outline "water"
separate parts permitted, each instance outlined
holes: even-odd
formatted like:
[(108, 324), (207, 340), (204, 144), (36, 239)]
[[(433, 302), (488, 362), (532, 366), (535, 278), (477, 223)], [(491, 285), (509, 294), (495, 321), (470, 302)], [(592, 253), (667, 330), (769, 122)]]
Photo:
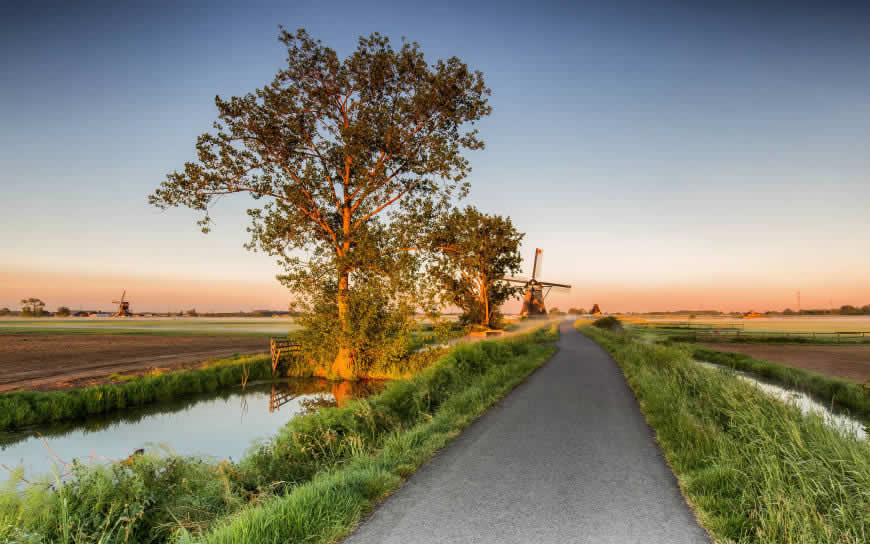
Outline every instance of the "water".
[[(294, 379), (271, 383), (257, 383), (171, 402), (150, 405), (107, 416), (92, 417), (85, 421), (57, 425), (41, 426), (14, 432), (0, 432), (0, 463), (9, 469), (24, 466), (26, 478), (58, 470), (75, 458), (87, 463), (124, 459), (140, 448), (150, 452), (162, 450), (221, 459), (239, 459), (254, 442), (271, 437), (287, 422), (311, 405), (339, 405), (351, 399), (363, 397), (383, 390), (383, 382), (331, 382), (315, 379)], [(4, 479), (4, 470), (0, 467), (0, 480)]]
[[(805, 393), (788, 389), (774, 383), (762, 380), (751, 374), (741, 371), (733, 370), (737, 377), (751, 383), (764, 392), (787, 403), (792, 403), (800, 409), (803, 414), (814, 414), (822, 417), (826, 424), (848, 435), (853, 435), (862, 440), (868, 440), (868, 435), (863, 422), (843, 414), (834, 412)], [(702, 361), (696, 361), (703, 366), (732, 372), (730, 367)]]

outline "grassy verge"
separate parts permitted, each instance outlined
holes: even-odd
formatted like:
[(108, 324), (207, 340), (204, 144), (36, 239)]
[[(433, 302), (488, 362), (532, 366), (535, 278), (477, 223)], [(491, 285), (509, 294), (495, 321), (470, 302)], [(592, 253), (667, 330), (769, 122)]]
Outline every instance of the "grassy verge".
[(797, 407), (778, 401), (731, 374), (699, 366), (686, 347), (656, 345), (637, 341), (631, 333), (612, 333), (583, 326), (582, 332), (605, 347), (619, 364), (680, 483), (682, 489), (702, 524), (718, 542), (759, 543), (865, 543), (870, 537), (870, 454), (867, 443), (828, 427), (820, 417), (802, 415)]
[(32, 485), (24, 495), (9, 490), (0, 493), (0, 540), (75, 542), (164, 542), (174, 538), (182, 540), (269, 542), (289, 541), (328, 542), (346, 533), (375, 502), (397, 487), (402, 479), (553, 354), (555, 348), (541, 343), (556, 339), (556, 327), (549, 327), (519, 337), (459, 346), (414, 379), (394, 382), (382, 394), (294, 419), (270, 441), (254, 446), (240, 462), (216, 462), (194, 457), (141, 455), (120, 463), (95, 467), (75, 466), (66, 483), (49, 488)]
[[(207, 361), (201, 368), (175, 371), (166, 374), (154, 373), (143, 376), (123, 376), (115, 374), (109, 377), (121, 383), (107, 384), (54, 392), (22, 392), (0, 393), (0, 432), (32, 425), (68, 421), (101, 414), (107, 414), (159, 402), (163, 402), (201, 393), (213, 392), (226, 387), (240, 384), (244, 381), (271, 379), (271, 363), (268, 354), (259, 354)], [(448, 340), (465, 334), (463, 329), (450, 330), (443, 338), (429, 333), (421, 327), (410, 339), (408, 350), (413, 352), (398, 364), (394, 363), (378, 369), (373, 373), (359, 377), (374, 379), (407, 379), (419, 373), (446, 353), (446, 349), (422, 350), (428, 345), (439, 340)], [(329, 377), (328, 368), (319, 368), (302, 358), (288, 357), (282, 367), (282, 375), (286, 377)]]
[(827, 376), (813, 372), (767, 361), (753, 358), (744, 354), (723, 352), (700, 346), (690, 346), (691, 352), (696, 359), (727, 366), (735, 370), (748, 372), (781, 384), (787, 387), (805, 392), (815, 397), (821, 402), (834, 408), (850, 412), (857, 417), (870, 421), (870, 395), (865, 387), (851, 381)]
[(241, 383), (245, 378), (255, 380), (271, 378), (271, 363), (268, 355), (237, 356), (209, 362), (202, 368), (174, 372), (166, 374), (154, 374), (126, 379), (121, 383), (93, 386), (80, 389), (52, 392), (16, 392), (0, 394), (0, 430), (7, 430), (29, 425), (60, 422), (98, 414), (104, 414), (161, 401), (166, 401), (193, 394), (216, 391), (220, 388)]

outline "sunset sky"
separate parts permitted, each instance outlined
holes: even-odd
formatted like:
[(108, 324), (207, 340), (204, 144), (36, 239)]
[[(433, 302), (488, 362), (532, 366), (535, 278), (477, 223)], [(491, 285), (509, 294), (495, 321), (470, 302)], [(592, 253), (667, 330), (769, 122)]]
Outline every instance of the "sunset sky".
[(803, 308), (870, 303), (870, 10), (868, 2), (701, 2), (691, 10), (672, 2), (287, 2), (159, 3), (140, 8), (118, 7), (119, 2), (61, 3), (4, 7), (0, 19), (0, 121), (0, 307), (18, 308), (21, 297), (40, 297), (51, 311), (60, 306), (108, 309), (125, 288), (136, 311), (284, 309), (291, 295), (273, 279), (278, 269), (269, 257), (244, 250), (247, 198), (226, 198), (214, 209), (215, 229), (206, 236), (198, 231), (195, 212), (182, 208), (163, 212), (147, 205), (147, 197), (169, 173), (194, 157), (194, 139), (215, 120), (214, 95), (240, 95), (268, 83), (285, 60), (276, 27), (304, 28), (344, 56), (352, 51), (359, 36), (375, 32), (419, 42), (429, 61), (455, 55), (485, 75), (494, 112), (479, 125), (487, 149), (471, 153), (471, 203), (490, 213), (507, 214), (526, 235), (523, 253), (530, 259), (536, 247), (544, 248), (544, 279), (574, 284), (572, 293), (551, 295), (549, 305), (589, 307), (596, 302), (607, 312), (687, 309), (755, 310), (793, 308), (800, 289)]

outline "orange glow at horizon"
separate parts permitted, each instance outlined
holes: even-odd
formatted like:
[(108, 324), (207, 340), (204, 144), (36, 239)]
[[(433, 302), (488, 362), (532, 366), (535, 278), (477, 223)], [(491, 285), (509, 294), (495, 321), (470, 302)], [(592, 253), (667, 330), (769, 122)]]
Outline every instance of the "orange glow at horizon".
[[(260, 309), (286, 310), (291, 299), (290, 293), (273, 278), (265, 278), (261, 281), (141, 277), (119, 274), (93, 275), (22, 269), (0, 271), (0, 307), (20, 308), (20, 299), (33, 296), (45, 301), (47, 310), (54, 311), (59, 306), (67, 306), (74, 310), (111, 310), (113, 301), (126, 289), (133, 312), (175, 312), (194, 308), (201, 312), (230, 312)], [(546, 299), (547, 307), (558, 307), (564, 311), (572, 307), (588, 309), (597, 302), (605, 312), (637, 312), (686, 310), (755, 311), (794, 309), (798, 307), (796, 290), (773, 286), (717, 283), (624, 285), (620, 282), (573, 281), (574, 288), (569, 293), (553, 291)], [(809, 285), (800, 291), (802, 309), (838, 307), (846, 304), (859, 305), (870, 304), (870, 280), (862, 283), (841, 286)], [(522, 303), (511, 301), (502, 308), (505, 313), (517, 313)]]

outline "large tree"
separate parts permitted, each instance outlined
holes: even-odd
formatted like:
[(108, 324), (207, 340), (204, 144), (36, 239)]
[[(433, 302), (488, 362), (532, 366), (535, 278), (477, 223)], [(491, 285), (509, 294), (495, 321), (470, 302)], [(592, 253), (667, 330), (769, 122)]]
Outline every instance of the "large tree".
[(519, 272), (522, 264), (519, 248), (524, 234), (517, 231), (509, 217), (485, 214), (470, 205), (463, 210), (455, 210), (442, 218), (439, 226), (430, 237), (429, 248), (435, 257), (429, 271), (440, 285), (445, 299), (463, 310), (463, 321), (490, 327), (499, 326), (502, 314), (499, 309), (504, 302), (522, 292), (522, 287), (517, 287), (500, 280), (506, 276)]
[(209, 207), (221, 194), (246, 193), (266, 204), (250, 208), (252, 240), (249, 248), (259, 248), (279, 258), (286, 270), (283, 281), (293, 292), (322, 295), (335, 304), (338, 327), (333, 373), (344, 377), (352, 373), (355, 351), (351, 343), (351, 295), (357, 271), (365, 277), (396, 272), (409, 256), (394, 252), (388, 226), (389, 216), (401, 203), (441, 203), (468, 190), (464, 180), (470, 169), (462, 150), (483, 148), (476, 130), (464, 128), (491, 112), (486, 100), (489, 92), (479, 71), (472, 71), (456, 57), (429, 64), (417, 43), (404, 43), (395, 51), (388, 38), (377, 33), (359, 39), (357, 49), (342, 61), (334, 50), (311, 38), (303, 29), (292, 34), (282, 29), (279, 38), (287, 49), (287, 64), (269, 85), (241, 97), (215, 98), (219, 116), (212, 132), (201, 135), (196, 144), (199, 159), (170, 174), (149, 199), (157, 207), (184, 206), (204, 212), (200, 225), (207, 231), (210, 223)]

